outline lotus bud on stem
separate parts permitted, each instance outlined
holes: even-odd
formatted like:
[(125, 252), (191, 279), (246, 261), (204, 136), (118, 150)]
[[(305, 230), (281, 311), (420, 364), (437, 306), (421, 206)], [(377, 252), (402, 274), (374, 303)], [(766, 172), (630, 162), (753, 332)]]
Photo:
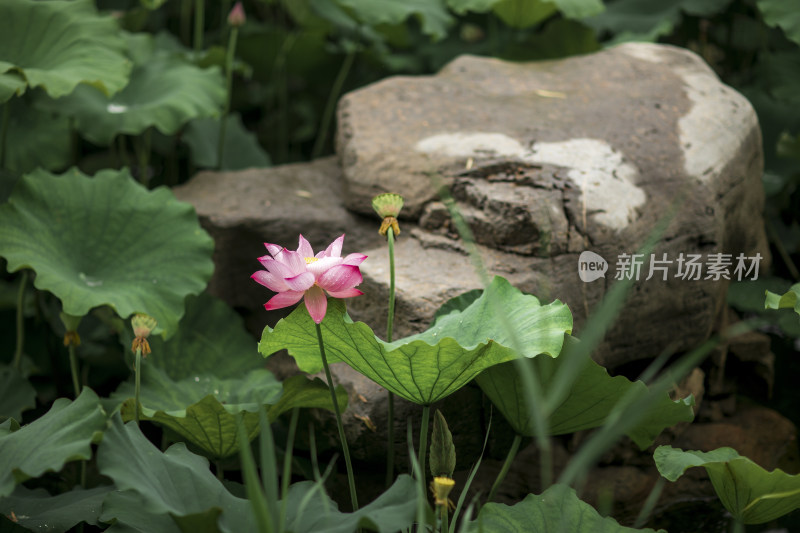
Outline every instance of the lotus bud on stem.
[[(394, 239), (400, 232), (397, 218), (404, 203), (403, 197), (395, 193), (385, 193), (372, 198), (372, 207), (383, 220), (378, 233), (387, 237), (390, 265), (390, 282), (387, 325), (387, 342), (392, 342), (395, 300), (395, 273), (394, 250)], [(394, 396), (391, 391), (387, 391), (388, 402), (387, 429), (387, 456), (386, 487), (390, 487), (394, 478)]]
[(135, 422), (138, 427), (140, 420), (140, 395), (141, 373), (141, 361), (142, 357), (148, 355), (151, 351), (147, 338), (157, 325), (156, 319), (148, 315), (141, 313), (133, 314), (131, 321), (135, 337), (131, 348), (135, 355)]
[(77, 330), (83, 316), (75, 316), (62, 312), (58, 315), (65, 327), (65, 332), (63, 342), (68, 349), (69, 354), (71, 375), (76, 399), (80, 393), (80, 383), (78, 369), (78, 364), (76, 352), (76, 347), (80, 345), (80, 337)]
[(231, 27), (231, 31), (228, 42), (225, 61), (226, 92), (224, 109), (220, 117), (220, 125), (218, 142), (217, 165), (218, 169), (222, 169), (225, 144), (226, 128), (227, 118), (230, 110), (230, 106), (232, 91), (232, 85), (233, 67), (238, 36), (238, 29), (246, 22), (246, 16), (241, 2), (237, 2), (231, 10), (228, 16), (228, 23)]

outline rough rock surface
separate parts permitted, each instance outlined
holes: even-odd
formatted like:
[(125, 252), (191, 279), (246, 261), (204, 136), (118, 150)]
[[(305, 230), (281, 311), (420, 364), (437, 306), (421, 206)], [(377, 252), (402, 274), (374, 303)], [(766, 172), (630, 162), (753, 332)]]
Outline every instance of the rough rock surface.
[[(453, 61), (434, 77), (392, 77), (344, 96), (339, 107), (338, 148), (345, 180), (347, 208), (367, 213), (371, 196), (389, 190), (406, 196), (404, 215), (421, 227), (408, 226), (398, 245), (399, 334), (424, 328), (437, 305), (457, 292), (481, 286), (443, 205), (436, 197), (436, 180), (447, 183), (487, 262), (487, 268), (546, 300), (558, 298), (568, 303), (575, 316), (577, 331), (605, 293), (617, 273), (618, 256), (637, 252), (662, 218), (670, 222), (654, 249), (655, 258), (669, 261), (666, 273), (655, 269), (651, 280), (648, 256), (624, 310), (595, 358), (609, 367), (655, 356), (668, 346), (680, 352), (705, 340), (723, 303), (728, 281), (708, 277), (709, 254), (730, 254), (728, 275), (735, 279), (736, 258), (761, 256), (761, 273), (768, 266), (769, 256), (762, 225), (758, 223), (763, 203), (761, 138), (756, 115), (745, 98), (720, 82), (704, 62), (690, 51), (662, 45), (628, 44), (594, 54), (555, 61), (522, 64), (465, 55)], [(372, 258), (363, 268), (368, 289), (385, 293), (388, 278), (384, 245), (366, 252)], [(610, 262), (604, 279), (584, 284), (578, 277), (578, 256), (589, 249)], [(680, 255), (699, 254), (704, 267), (698, 280), (676, 279)], [(372, 324), (386, 314), (371, 301), (353, 304)]]

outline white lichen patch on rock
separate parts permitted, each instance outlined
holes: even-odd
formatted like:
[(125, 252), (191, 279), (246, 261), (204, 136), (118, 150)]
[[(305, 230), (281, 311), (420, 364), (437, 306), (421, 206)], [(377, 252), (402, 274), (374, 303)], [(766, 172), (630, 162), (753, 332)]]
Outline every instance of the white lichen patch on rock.
[(685, 50), (648, 43), (627, 43), (616, 48), (629, 56), (671, 67), (674, 73), (683, 80), (686, 94), (692, 104), (690, 110), (678, 120), (679, 138), (685, 161), (685, 170), (687, 174), (703, 182), (719, 175), (723, 168), (738, 151), (749, 134), (758, 127), (757, 116), (746, 98), (728, 86), (721, 83), (715, 73), (697, 56)]
[[(678, 69), (685, 83), (687, 95), (693, 104), (691, 110), (678, 121), (680, 142), (684, 155), (686, 173), (704, 182), (719, 175), (723, 168), (738, 151), (746, 139), (758, 126), (756, 115), (747, 99), (729, 87), (720, 83), (713, 73), (686, 69)], [(709, 130), (716, 133), (709, 135)]]
[(420, 140), (415, 147), (417, 151), (457, 157), (483, 157), (500, 156), (514, 158), (526, 163), (545, 163), (568, 168), (568, 176), (581, 191), (581, 198), (585, 205), (586, 210), (595, 221), (612, 229), (619, 230), (626, 227), (637, 218), (637, 209), (646, 203), (646, 193), (636, 185), (638, 171), (607, 143), (597, 139), (572, 139), (564, 141), (535, 143), (528, 149), (516, 140), (501, 133), (453, 133), (449, 134), (439, 134)]

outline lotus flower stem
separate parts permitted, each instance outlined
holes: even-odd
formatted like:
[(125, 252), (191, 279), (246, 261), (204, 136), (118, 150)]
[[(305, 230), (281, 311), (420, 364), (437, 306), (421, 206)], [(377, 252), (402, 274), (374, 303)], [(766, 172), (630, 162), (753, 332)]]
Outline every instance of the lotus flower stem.
[(443, 505), (439, 505), (440, 510), (441, 514), (441, 527), (440, 531), (444, 533), (449, 532), (449, 523), (448, 525), (449, 517), (449, 510), (447, 504)]
[[(387, 231), (387, 238), (389, 255), (390, 271), (390, 280), (388, 310), (387, 325), (387, 342), (392, 342), (393, 338), (393, 328), (395, 301), (395, 272), (394, 249), (394, 230), (390, 227)], [(394, 478), (394, 395), (391, 391), (387, 391), (388, 401), (387, 432), (387, 456), (386, 489), (390, 487)]]
[(195, 0), (194, 21), (194, 34), (193, 45), (194, 51), (199, 53), (203, 47), (204, 17), (204, 0)]
[(78, 364), (75, 345), (71, 342), (68, 346), (69, 355), (72, 380), (76, 399), (80, 394), (80, 386), (78, 368)]
[(23, 308), (24, 300), (24, 296), (28, 278), (28, 270), (23, 270), (17, 297), (16, 335), (16, 344), (13, 362), (14, 368), (19, 371), (21, 367), (22, 356), (24, 347), (24, 312)]
[(223, 164), (223, 158), (225, 143), (226, 127), (227, 117), (229, 113), (232, 91), (233, 66), (238, 36), (238, 26), (233, 24), (229, 37), (225, 62), (226, 90), (225, 104), (220, 119), (220, 125), (218, 143), (217, 169), (221, 169)]
[(287, 438), (287, 442), (285, 450), (283, 468), (283, 474), (281, 480), (281, 501), (282, 503), (280, 513), (279, 526), (278, 531), (284, 531), (287, 512), (288, 494), (291, 477), (292, 468), (293, 448), (299, 416), (299, 408), (295, 406), (292, 411)]
[(425, 484), (426, 474), (426, 470), (427, 438), (430, 414), (430, 406), (426, 404), (427, 405), (423, 405), (418, 456), (419, 456), (420, 472), (420, 481), (423, 493), (425, 495), (426, 482)]
[(522, 438), (520, 434), (516, 433), (513, 441), (508, 453), (505, 461), (494, 483), (491, 488), (487, 501), (487, 503), (492, 502), (498, 489), (508, 472), (518, 451)]
[(344, 431), (341, 414), (336, 395), (329, 366), (327, 361), (320, 323), (315, 323), (319, 347), (328, 386), (331, 396), (337, 423), (340, 440), (342, 447), (346, 465), (348, 480), (353, 511), (358, 511), (358, 504), (353, 472), (348, 445)]
[(355, 59), (355, 48), (348, 51), (331, 88), (322, 117), (316, 140), (312, 150), (312, 159), (319, 157), (323, 151), (327, 140), (327, 136), (333, 116), (335, 105), (339, 98), (345, 81)]
[(137, 426), (139, 426), (140, 420), (140, 394), (141, 372), (142, 348), (138, 347), (135, 354), (135, 421)]

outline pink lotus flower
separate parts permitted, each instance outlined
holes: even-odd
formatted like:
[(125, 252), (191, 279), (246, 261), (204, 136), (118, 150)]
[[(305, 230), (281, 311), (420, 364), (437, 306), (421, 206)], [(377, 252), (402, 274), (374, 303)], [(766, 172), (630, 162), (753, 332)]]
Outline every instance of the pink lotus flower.
[(340, 236), (328, 246), (326, 250), (315, 255), (308, 241), (300, 234), (298, 251), (291, 251), (275, 244), (265, 243), (269, 254), (258, 259), (266, 270), (257, 271), (250, 277), (260, 284), (278, 293), (264, 305), (265, 309), (272, 310), (288, 307), (304, 299), (306, 307), (315, 323), (321, 324), (327, 309), (327, 295), (336, 298), (349, 298), (364, 294), (355, 287), (363, 281), (359, 266), (368, 256), (362, 254), (354, 253), (342, 258), (341, 253), (344, 235)]

